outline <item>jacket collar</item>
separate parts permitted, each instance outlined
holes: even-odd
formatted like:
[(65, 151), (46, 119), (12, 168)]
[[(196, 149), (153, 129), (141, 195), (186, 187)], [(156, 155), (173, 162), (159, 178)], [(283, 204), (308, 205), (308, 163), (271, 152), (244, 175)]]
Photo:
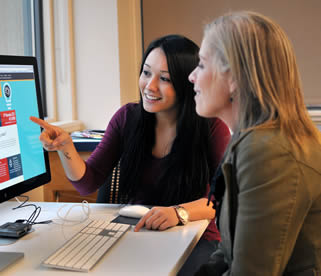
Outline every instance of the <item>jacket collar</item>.
[[(232, 142), (231, 149), (230, 151), (234, 151), (236, 146), (247, 136), (252, 132), (254, 131), (253, 127), (252, 129), (243, 131), (240, 131), (240, 133), (234, 142), (233, 140)], [(235, 135), (237, 135), (236, 133)]]

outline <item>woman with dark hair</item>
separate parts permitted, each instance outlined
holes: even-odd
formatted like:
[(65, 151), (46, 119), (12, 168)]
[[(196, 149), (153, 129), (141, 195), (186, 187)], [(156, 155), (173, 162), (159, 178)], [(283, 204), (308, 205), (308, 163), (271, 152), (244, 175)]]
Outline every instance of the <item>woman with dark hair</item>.
[[(111, 120), (101, 142), (86, 162), (81, 159), (76, 151), (69, 135), (63, 131), (36, 118), (31, 119), (45, 129), (40, 138), (46, 150), (57, 150), (67, 175), (71, 182), (82, 195), (90, 194), (95, 191), (101, 186), (120, 160), (120, 175), (119, 194), (130, 203), (158, 206), (152, 208), (136, 225), (135, 232), (142, 227), (163, 230), (181, 223), (186, 223), (186, 217), (180, 216), (181, 212), (188, 216), (188, 220), (213, 219), (216, 212), (211, 206), (206, 206), (210, 178), (213, 174), (222, 157), (230, 137), (230, 131), (223, 122), (218, 119), (207, 119), (199, 117), (195, 111), (195, 107), (193, 86), (188, 80), (188, 76), (198, 63), (198, 53), (199, 47), (192, 41), (182, 36), (176, 35), (168, 35), (153, 41), (146, 50), (142, 62), (139, 81), (140, 95), (140, 102), (127, 104), (119, 109)], [(205, 240), (220, 240), (214, 220), (212, 220), (207, 230), (203, 236)]]
[[(132, 109), (132, 115), (127, 124), (131, 126), (125, 129), (124, 147), (121, 158), (121, 178), (122, 187), (130, 199), (143, 200), (137, 195), (137, 191), (142, 190), (145, 194), (149, 189), (153, 190), (149, 195), (144, 197), (144, 204), (169, 206), (198, 199), (206, 194), (206, 185), (209, 181), (209, 176), (219, 163), (226, 142), (229, 137), (227, 129), (219, 121), (215, 120), (215, 127), (206, 120), (198, 116), (195, 111), (194, 93), (191, 86), (186, 79), (193, 69), (193, 65), (198, 63), (198, 46), (186, 38), (175, 35), (163, 37), (152, 42), (145, 52), (141, 66), (139, 83), (141, 99), (138, 105), (129, 104), (127, 108)], [(161, 162), (162, 169), (154, 176), (153, 185), (149, 184), (141, 188), (142, 177), (147, 173), (141, 169), (145, 162), (154, 163), (156, 156), (156, 163)], [(223, 130), (223, 139), (216, 138), (211, 152), (210, 129), (211, 125), (216, 131)], [(154, 78), (158, 72), (154, 73), (154, 67), (159, 65), (161, 60), (168, 65), (158, 70), (161, 74), (159, 82), (155, 84)], [(163, 88), (170, 87), (171, 95), (157, 92)], [(164, 59), (159, 57), (164, 55)]]

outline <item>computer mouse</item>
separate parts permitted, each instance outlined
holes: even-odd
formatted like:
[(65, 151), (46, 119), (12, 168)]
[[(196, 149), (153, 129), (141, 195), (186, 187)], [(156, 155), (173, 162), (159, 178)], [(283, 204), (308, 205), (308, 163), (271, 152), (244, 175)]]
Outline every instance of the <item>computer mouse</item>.
[(140, 218), (146, 214), (150, 209), (144, 206), (140, 205), (126, 205), (126, 206), (120, 209), (119, 211), (119, 215), (129, 217), (136, 218)]

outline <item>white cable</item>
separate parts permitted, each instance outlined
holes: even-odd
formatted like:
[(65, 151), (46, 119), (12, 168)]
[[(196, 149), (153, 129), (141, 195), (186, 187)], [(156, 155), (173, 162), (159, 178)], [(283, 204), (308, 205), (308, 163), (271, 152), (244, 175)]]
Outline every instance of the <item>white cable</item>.
[[(85, 200), (80, 204), (75, 204), (70, 207), (69, 208), (66, 213), (65, 215), (61, 215), (60, 213), (62, 209), (68, 206), (67, 204), (61, 206), (57, 212), (57, 217), (62, 220), (62, 223), (55, 223), (63, 225), (66, 223), (68, 223), (68, 225), (73, 225), (81, 223), (85, 221), (89, 218), (90, 214), (90, 208), (89, 203)], [(76, 219), (68, 218), (69, 215), (72, 210), (73, 209), (77, 207), (82, 207), (84, 217), (80, 219)]]
[[(83, 200), (81, 204), (75, 204), (70, 207), (69, 208), (66, 213), (65, 215), (60, 215), (61, 210), (67, 206), (69, 206), (66, 204), (62, 206), (61, 206), (57, 212), (57, 215), (60, 220), (62, 220), (62, 223), (58, 222), (53, 220), (53, 223), (61, 225), (61, 229), (62, 233), (66, 241), (68, 239), (65, 234), (64, 227), (67, 226), (71, 226), (79, 224), (85, 222), (88, 218), (89, 220), (90, 212), (91, 212), (89, 204), (86, 200)], [(68, 216), (72, 209), (77, 207), (82, 207), (83, 213), (85, 216), (81, 219), (69, 219)]]

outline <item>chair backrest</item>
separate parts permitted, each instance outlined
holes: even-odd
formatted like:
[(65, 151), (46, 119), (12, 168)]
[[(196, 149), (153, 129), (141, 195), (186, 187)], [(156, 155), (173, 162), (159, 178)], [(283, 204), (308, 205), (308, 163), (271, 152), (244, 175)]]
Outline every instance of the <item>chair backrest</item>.
[(107, 179), (104, 184), (100, 187), (98, 192), (97, 197), (96, 203), (107, 203), (124, 204), (128, 203), (128, 197), (123, 195), (123, 196), (120, 195), (119, 190), (120, 168), (120, 161), (119, 161), (113, 170), (111, 174)]

